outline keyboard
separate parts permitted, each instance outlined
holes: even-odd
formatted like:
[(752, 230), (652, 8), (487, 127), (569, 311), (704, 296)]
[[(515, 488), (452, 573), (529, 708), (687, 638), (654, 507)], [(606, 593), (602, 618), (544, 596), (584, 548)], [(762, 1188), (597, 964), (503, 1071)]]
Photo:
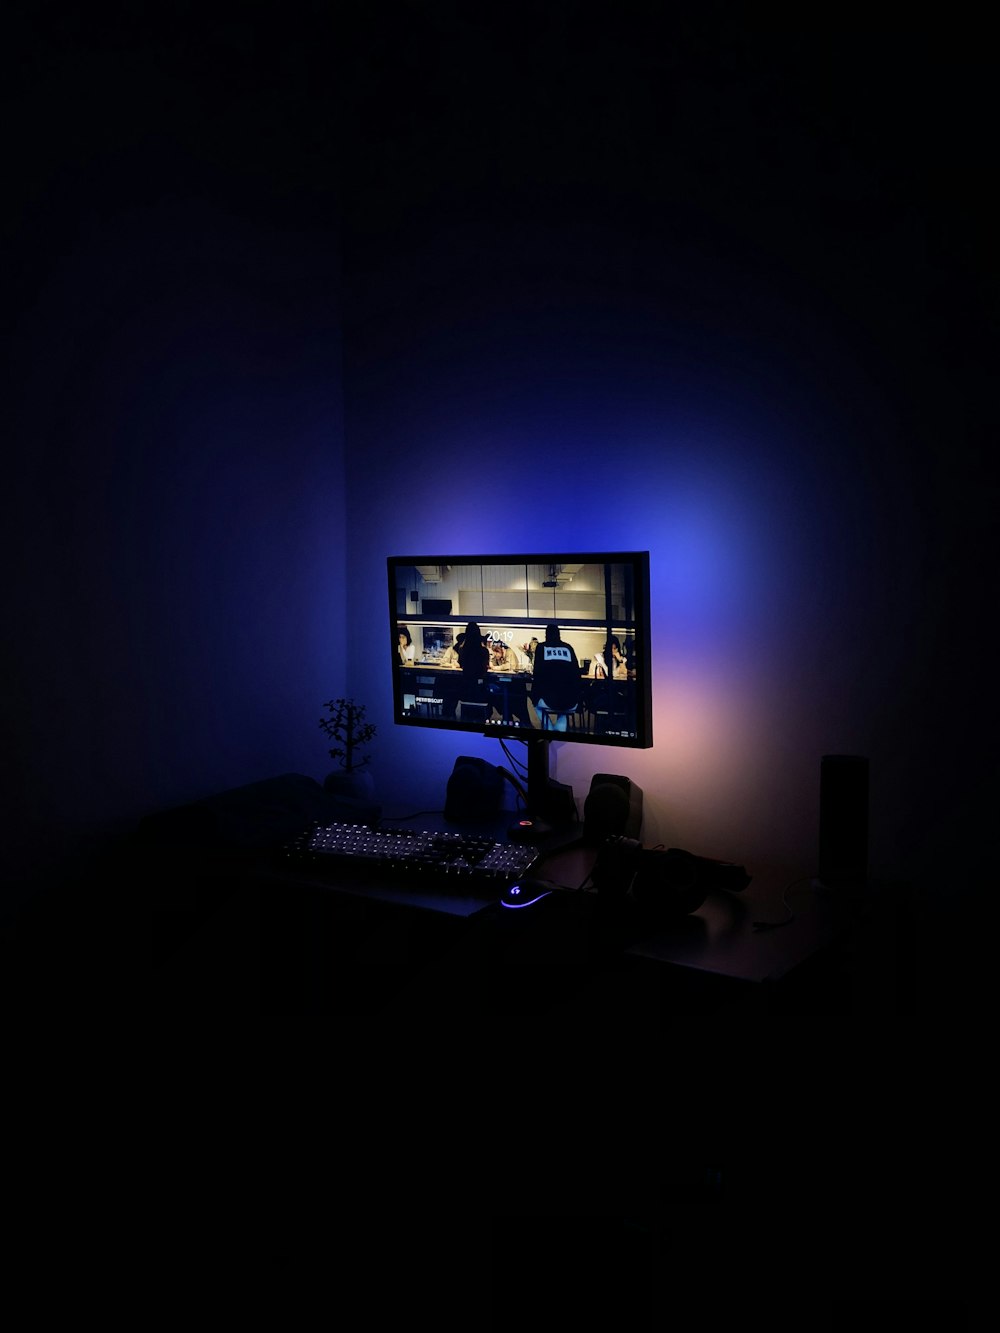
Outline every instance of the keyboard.
[(314, 826), (295, 839), (286, 851), (293, 862), (332, 876), (385, 875), (418, 880), (427, 887), (468, 891), (501, 889), (523, 877), (539, 858), (539, 853), (531, 847), (460, 833), (386, 829), (373, 829), (364, 825), (336, 823)]

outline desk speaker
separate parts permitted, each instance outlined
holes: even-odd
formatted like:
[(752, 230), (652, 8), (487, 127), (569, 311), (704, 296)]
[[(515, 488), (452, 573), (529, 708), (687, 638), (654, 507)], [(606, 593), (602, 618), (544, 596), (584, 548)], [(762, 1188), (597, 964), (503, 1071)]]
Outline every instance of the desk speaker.
[(639, 838), (642, 824), (642, 790), (627, 777), (609, 774), (595, 774), (584, 807), (584, 837), (587, 842), (602, 843), (609, 837)]
[(481, 820), (493, 817), (501, 810), (504, 791), (504, 779), (500, 769), (477, 757), (461, 756), (456, 760), (453, 771), (447, 782), (444, 816), (448, 820)]

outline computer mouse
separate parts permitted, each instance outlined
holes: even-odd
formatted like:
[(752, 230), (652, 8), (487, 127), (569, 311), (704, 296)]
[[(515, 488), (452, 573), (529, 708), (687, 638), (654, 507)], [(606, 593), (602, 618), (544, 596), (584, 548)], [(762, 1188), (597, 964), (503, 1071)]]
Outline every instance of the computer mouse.
[(507, 886), (500, 898), (500, 903), (503, 908), (518, 909), (529, 908), (541, 903), (560, 887), (548, 880), (526, 876)]

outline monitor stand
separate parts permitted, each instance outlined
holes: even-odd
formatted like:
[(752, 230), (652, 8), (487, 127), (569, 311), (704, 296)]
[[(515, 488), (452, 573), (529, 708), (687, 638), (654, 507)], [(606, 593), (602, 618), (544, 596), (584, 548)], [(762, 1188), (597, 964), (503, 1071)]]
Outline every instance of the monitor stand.
[(516, 738), (524, 740), (527, 748), (527, 769), (526, 812), (509, 828), (509, 837), (513, 840), (528, 842), (551, 851), (582, 838), (582, 826), (578, 819), (571, 788), (551, 781), (549, 774), (549, 749), (551, 738), (535, 734)]

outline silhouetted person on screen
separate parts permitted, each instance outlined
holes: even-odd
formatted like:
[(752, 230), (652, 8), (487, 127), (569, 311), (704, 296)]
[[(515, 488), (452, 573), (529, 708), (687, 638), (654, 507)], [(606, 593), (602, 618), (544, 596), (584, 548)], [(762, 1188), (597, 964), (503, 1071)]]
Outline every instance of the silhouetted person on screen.
[(544, 730), (566, 731), (568, 723), (567, 714), (579, 707), (580, 693), (580, 667), (574, 648), (562, 640), (558, 625), (550, 624), (546, 626), (545, 641), (536, 648), (533, 664), (532, 699)]
[(458, 651), (459, 662), (462, 672), (462, 683), (459, 697), (462, 702), (491, 705), (487, 681), (490, 663), (490, 655), (479, 626), (476, 622), (470, 622), (466, 627), (464, 641)]

